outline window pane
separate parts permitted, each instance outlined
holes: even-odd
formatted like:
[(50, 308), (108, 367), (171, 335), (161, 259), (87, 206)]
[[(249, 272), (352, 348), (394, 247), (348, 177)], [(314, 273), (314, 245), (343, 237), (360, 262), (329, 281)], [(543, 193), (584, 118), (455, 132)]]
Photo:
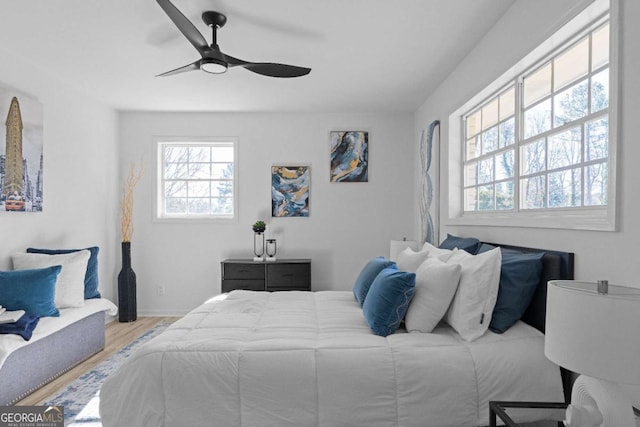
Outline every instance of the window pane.
[(580, 168), (561, 171), (549, 174), (549, 207), (553, 208), (560, 207), (573, 207), (581, 205), (581, 181)]
[(467, 139), (479, 133), (481, 129), (481, 112), (480, 110), (467, 117)]
[(189, 162), (211, 162), (211, 149), (208, 147), (189, 147)]
[(554, 126), (560, 126), (581, 118), (588, 114), (588, 104), (589, 100), (588, 87), (588, 80), (586, 80), (564, 91), (559, 93), (554, 96)]
[(600, 159), (608, 158), (608, 119), (604, 117), (604, 119), (588, 122), (586, 126), (586, 161), (590, 161)]
[(511, 150), (495, 155), (495, 180), (501, 180), (514, 177), (514, 170), (515, 166), (514, 161), (514, 150)]
[(498, 128), (499, 127), (495, 126), (490, 129), (482, 133), (482, 154), (489, 153), (495, 151), (498, 147)]
[(554, 59), (554, 91), (558, 90), (586, 75), (589, 69), (589, 39), (587, 37), (565, 52)]
[(546, 151), (544, 139), (541, 139), (525, 145), (521, 147), (521, 163), (520, 168), (522, 172), (521, 175), (527, 175), (537, 173), (546, 170)]
[(499, 119), (502, 120), (514, 115), (515, 111), (515, 91), (514, 87), (512, 87), (499, 96)]
[(607, 68), (601, 72), (592, 76), (592, 82), (591, 93), (592, 101), (591, 112), (597, 112), (609, 107), (609, 69)]
[(189, 179), (211, 179), (211, 163), (190, 163), (188, 168), (189, 172)]
[(233, 195), (233, 185), (232, 181), (217, 181), (212, 183), (211, 192), (212, 196), (217, 197), (225, 197), (223, 196), (232, 197)]
[(493, 158), (483, 160), (478, 163), (478, 183), (480, 184), (487, 183), (493, 181)]
[(589, 206), (600, 205), (607, 205), (608, 183), (608, 170), (606, 162), (593, 165), (586, 167), (585, 188), (585, 205)]
[(551, 64), (549, 63), (530, 76), (524, 79), (524, 106), (526, 107), (550, 94), (551, 92)]
[(209, 214), (211, 209), (210, 208), (211, 204), (209, 198), (190, 198), (188, 204), (189, 202), (189, 213), (198, 215)]
[(233, 163), (213, 163), (212, 166), (212, 178), (219, 179), (233, 179)]
[(478, 135), (468, 140), (466, 145), (467, 147), (467, 159), (471, 159), (475, 158), (480, 155), (481, 137), (481, 135)]
[(496, 209), (499, 210), (513, 209), (514, 205), (514, 181), (507, 181), (496, 184)]
[(187, 189), (185, 181), (165, 181), (164, 186), (164, 194), (166, 198), (175, 197), (187, 197)]
[(212, 213), (220, 215), (229, 215), (233, 214), (233, 198), (222, 198), (216, 198), (212, 199), (212, 203), (211, 210), (212, 208)]
[(184, 179), (188, 177), (188, 168), (187, 163), (165, 163), (164, 178), (167, 179)]
[(532, 209), (543, 208), (545, 207), (546, 191), (546, 183), (545, 176), (538, 176), (519, 180), (521, 185), (520, 196), (522, 209)]
[(579, 126), (562, 133), (549, 137), (548, 142), (548, 157), (549, 155), (548, 169), (554, 169), (564, 167), (576, 164), (581, 161), (581, 130)]
[(478, 210), (482, 211), (483, 210), (494, 210), (494, 202), (493, 185), (488, 185), (479, 187), (478, 188)]
[(210, 197), (210, 181), (190, 181), (187, 186), (188, 190), (188, 198), (199, 197)]
[(234, 159), (234, 151), (233, 147), (212, 147), (212, 161), (217, 162), (226, 162), (233, 163)]
[(525, 138), (529, 138), (551, 129), (551, 100), (549, 99), (525, 111), (524, 115), (525, 125)]
[(498, 121), (498, 100), (497, 98), (486, 104), (482, 109), (482, 130), (485, 130), (496, 124)]
[(601, 66), (607, 64), (609, 61), (609, 22), (600, 29), (594, 32), (592, 38), (592, 70), (596, 69)]
[(467, 211), (476, 211), (477, 209), (477, 192), (476, 188), (470, 188), (464, 190), (464, 200), (465, 206), (464, 210)]
[(515, 120), (516, 119), (512, 118), (504, 122), (499, 125), (499, 147), (501, 148), (513, 144), (515, 140)]
[(465, 168), (465, 186), (469, 186), (474, 185), (477, 183), (477, 162), (474, 162), (467, 164)]
[(166, 213), (171, 214), (185, 214), (187, 211), (187, 198), (165, 198), (165, 209)]
[(165, 146), (164, 151), (164, 158), (166, 162), (188, 162), (188, 147), (176, 146)]

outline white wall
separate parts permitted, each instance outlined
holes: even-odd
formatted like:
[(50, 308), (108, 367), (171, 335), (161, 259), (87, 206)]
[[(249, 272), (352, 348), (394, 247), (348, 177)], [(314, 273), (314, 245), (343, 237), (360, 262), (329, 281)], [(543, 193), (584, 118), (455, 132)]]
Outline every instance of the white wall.
[(100, 247), (99, 261), (100, 291), (105, 297), (115, 300), (116, 258), (119, 252), (118, 238), (115, 234), (118, 208), (117, 179), (117, 113), (47, 75), (44, 71), (35, 68), (0, 50), (0, 84), (11, 87), (36, 98), (43, 104), (44, 116), (43, 130), (44, 170), (44, 186), (43, 213), (29, 213), (0, 212), (0, 234), (2, 241), (0, 248), (0, 269), (11, 269), (10, 255), (16, 252), (23, 252), (28, 246), (52, 248), (76, 248), (96, 245)]
[[(140, 314), (181, 314), (197, 306), (207, 298), (220, 292), (220, 261), (228, 257), (253, 258), (253, 233), (250, 226), (259, 218), (267, 222), (266, 236), (277, 238), (279, 258), (312, 258), (312, 289), (317, 290), (337, 289), (350, 290), (357, 274), (366, 260), (376, 255), (388, 255), (390, 239), (410, 235), (413, 227), (413, 118), (411, 114), (393, 115), (361, 114), (157, 113), (121, 113), (121, 180), (125, 175), (128, 164), (145, 160), (145, 174), (135, 191), (134, 230), (132, 241), (132, 264), (138, 279), (138, 310)], [(230, 136), (238, 138), (239, 204), (238, 221), (234, 224), (204, 223), (154, 223), (152, 211), (156, 181), (154, 136)], [(272, 164), (307, 164), (311, 166), (310, 217), (306, 218), (270, 218), (270, 168)], [(368, 183), (329, 183), (329, 131), (350, 129), (370, 131), (370, 166)], [(165, 296), (158, 296), (156, 290), (160, 284), (166, 288)]]
[[(487, 35), (415, 114), (414, 140), (416, 142), (423, 127), (434, 119), (441, 119), (441, 150), (440, 235), (445, 237), (447, 232), (496, 242), (576, 252), (575, 268), (576, 279), (593, 281), (606, 278), (611, 282), (640, 288), (640, 266), (637, 253), (637, 243), (640, 236), (640, 222), (637, 218), (640, 207), (638, 187), (640, 172), (637, 162), (640, 157), (638, 138), (640, 134), (640, 121), (636, 119), (640, 108), (640, 83), (637, 78), (640, 74), (640, 28), (635, 21), (640, 14), (640, 2), (633, 0), (621, 0), (621, 43), (620, 47), (621, 67), (621, 105), (619, 153), (618, 232), (598, 232), (500, 227), (447, 226), (448, 210), (448, 135), (448, 116), (489, 83), (498, 77), (532, 49), (552, 34), (583, 1), (567, 0), (518, 0)], [(414, 230), (419, 229), (417, 217)]]

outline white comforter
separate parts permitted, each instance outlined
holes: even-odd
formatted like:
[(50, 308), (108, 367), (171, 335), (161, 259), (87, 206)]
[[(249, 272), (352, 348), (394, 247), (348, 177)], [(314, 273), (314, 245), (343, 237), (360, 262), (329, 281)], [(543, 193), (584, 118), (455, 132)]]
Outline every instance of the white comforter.
[(104, 427), (127, 426), (179, 427), (190, 426), (328, 426), (475, 426), (488, 424), (488, 400), (528, 400), (563, 401), (559, 369), (543, 356), (543, 335), (521, 322), (502, 335), (489, 333), (472, 343), (466, 343), (449, 327), (442, 325), (432, 334), (398, 332), (384, 339), (371, 333), (351, 292), (261, 292), (235, 291), (214, 299), (195, 309), (133, 355), (103, 384), (100, 399), (100, 413)]
[(85, 299), (85, 303), (82, 307), (60, 309), (60, 317), (41, 317), (34, 331), (30, 340), (26, 342), (20, 335), (6, 334), (0, 335), (0, 368), (2, 366), (9, 355), (13, 352), (36, 341), (54, 333), (79, 320), (101, 311), (105, 311), (109, 315), (114, 316), (117, 312), (117, 307), (109, 300), (103, 298)]

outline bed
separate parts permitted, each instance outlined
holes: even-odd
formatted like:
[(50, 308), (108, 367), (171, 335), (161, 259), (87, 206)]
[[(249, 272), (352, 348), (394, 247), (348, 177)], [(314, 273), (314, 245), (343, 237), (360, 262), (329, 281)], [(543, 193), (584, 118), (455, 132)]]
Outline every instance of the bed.
[[(514, 251), (543, 252), (540, 284), (522, 320), (501, 334), (489, 332), (471, 342), (464, 340), (446, 323), (441, 322), (432, 333), (408, 333), (402, 328), (387, 337), (373, 335), (363, 316), (363, 311), (351, 292), (330, 291), (314, 292), (264, 292), (236, 291), (216, 297), (195, 309), (133, 355), (105, 383), (101, 390), (100, 411), (103, 426), (303, 426), (480, 426), (488, 423), (488, 403), (492, 400), (520, 400), (563, 401), (563, 390), (560, 369), (543, 356), (546, 282), (552, 279), (571, 279), (573, 274), (573, 254), (510, 246)], [(520, 421), (534, 421), (525, 414)]]

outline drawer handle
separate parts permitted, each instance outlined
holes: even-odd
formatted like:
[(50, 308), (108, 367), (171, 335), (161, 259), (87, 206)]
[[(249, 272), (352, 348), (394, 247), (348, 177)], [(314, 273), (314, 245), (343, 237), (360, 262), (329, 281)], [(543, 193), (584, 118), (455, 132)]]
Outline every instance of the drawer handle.
[(250, 271), (251, 270), (245, 269), (240, 269), (237, 271), (244, 273), (246, 273)]
[(285, 277), (292, 277), (295, 275), (292, 273), (283, 273), (282, 276)]

